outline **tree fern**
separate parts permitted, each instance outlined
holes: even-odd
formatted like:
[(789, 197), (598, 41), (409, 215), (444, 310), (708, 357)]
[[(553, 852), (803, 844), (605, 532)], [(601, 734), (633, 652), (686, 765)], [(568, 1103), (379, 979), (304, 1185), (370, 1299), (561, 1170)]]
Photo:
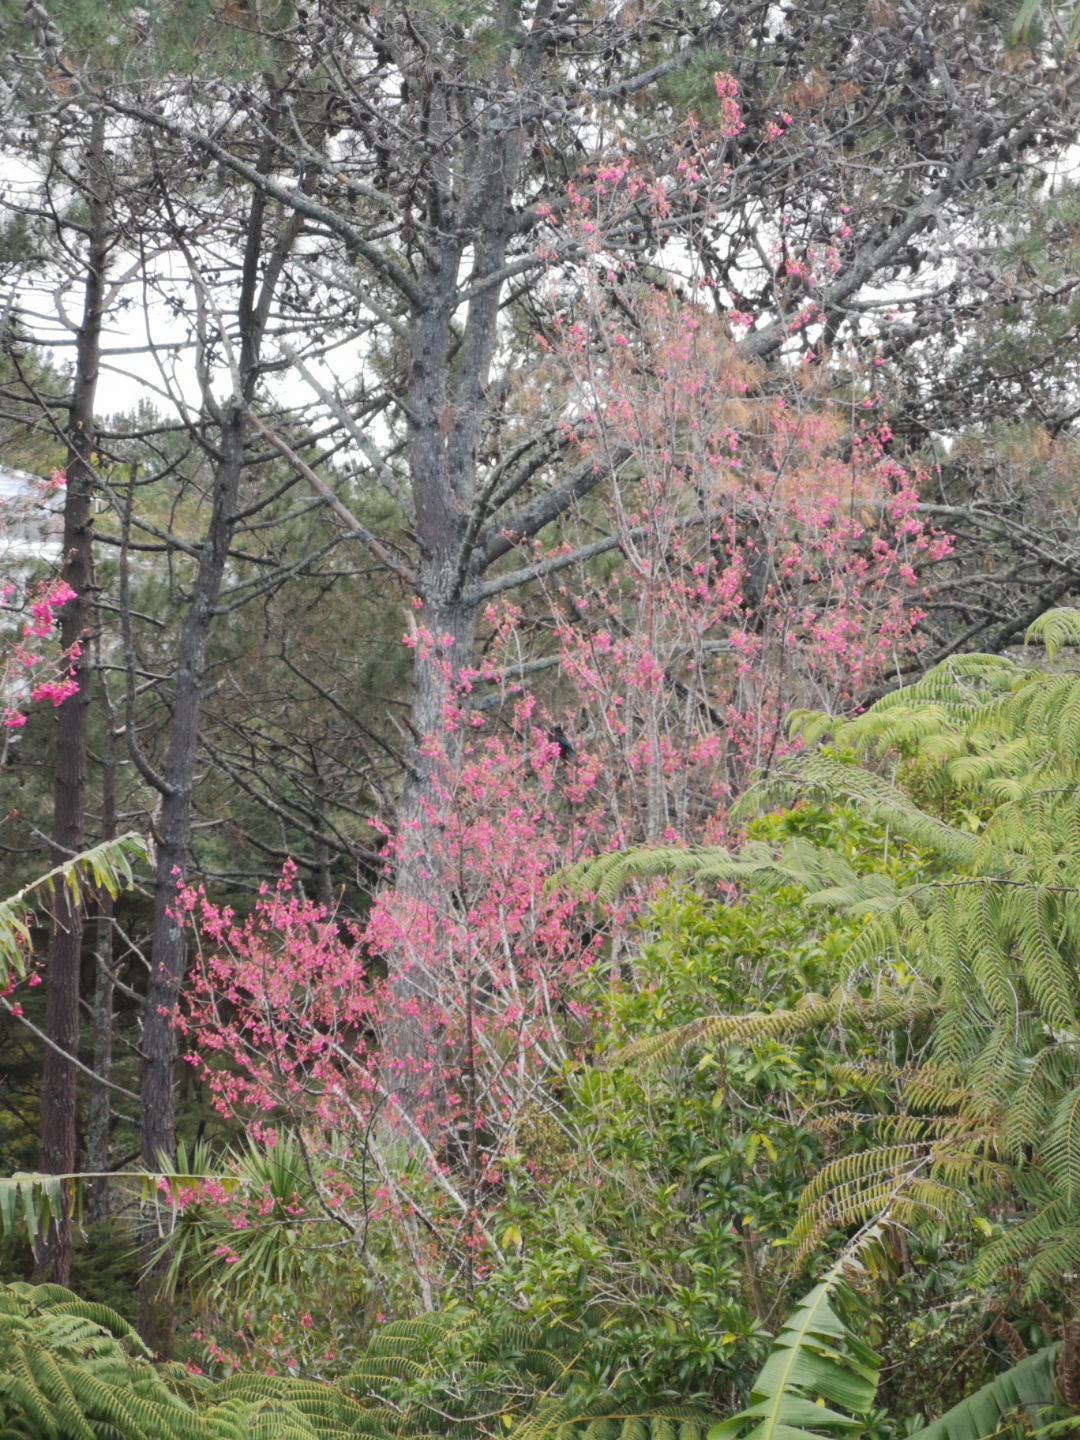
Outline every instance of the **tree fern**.
[(1067, 645), (1080, 645), (1080, 610), (1073, 608), (1059, 608), (1046, 611), (1031, 624), (1026, 633), (1026, 644), (1036, 639), (1044, 645), (1048, 662), (1052, 665), (1060, 649)]
[(355, 1400), (335, 1388), (256, 1376), (217, 1385), (174, 1366), (152, 1364), (144, 1346), (128, 1323), (105, 1306), (85, 1302), (60, 1287), (14, 1284), (0, 1287), (0, 1433), (15, 1440), (203, 1440), (345, 1440), (363, 1412)]
[[(0, 1412), (5, 1422), (22, 1420), (58, 1440), (97, 1440), (93, 1426), (104, 1425), (119, 1437), (146, 1440), (151, 1436), (212, 1440), (193, 1411), (178, 1398), (144, 1356), (144, 1348), (124, 1320), (101, 1307), (91, 1307), (91, 1314), (69, 1293), (52, 1286), (39, 1287), (17, 1284), (0, 1290)], [(96, 1323), (93, 1311), (108, 1324)]]
[[(626, 1053), (632, 1060), (665, 1059), (692, 1045), (784, 1037), (854, 1022), (898, 1026), (933, 1012), (934, 1048), (924, 1075), (907, 1078), (868, 1127), (877, 1145), (824, 1167), (804, 1195), (795, 1253), (802, 1259), (829, 1231), (862, 1223), (885, 1207), (907, 1221), (961, 1219), (970, 1189), (1011, 1187), (1020, 1204), (1004, 1235), (984, 1251), (983, 1270), (1025, 1258), (1033, 1290), (1048, 1284), (1055, 1267), (1080, 1265), (1080, 797), (1080, 675), (1019, 664), (995, 655), (953, 657), (851, 721), (803, 712), (792, 723), (805, 743), (753, 786), (734, 811), (744, 817), (800, 798), (857, 808), (928, 856), (922, 879), (902, 885), (886, 874), (857, 875), (847, 859), (796, 841), (774, 850), (756, 842), (737, 854), (716, 850), (642, 849), (584, 864), (570, 876), (581, 892), (605, 903), (631, 880), (664, 876), (747, 889), (798, 887), (807, 906), (828, 905), (862, 921), (841, 966), (844, 989), (827, 999), (809, 995), (794, 1009), (769, 1014), (704, 1016), (674, 1032), (640, 1041)], [(1042, 641), (1052, 664), (1064, 645), (1080, 644), (1080, 610), (1044, 615), (1028, 636)], [(917, 756), (924, 765), (923, 790), (906, 793), (904, 761)], [(918, 989), (897, 993), (889, 981), (898, 961), (919, 979)], [(950, 824), (949, 806), (976, 805), (981, 825)], [(933, 1076), (964, 1070), (963, 1087), (939, 1086)], [(878, 1009), (858, 997), (870, 983)], [(938, 814), (915, 800), (928, 792)], [(885, 755), (896, 782), (881, 771)]]

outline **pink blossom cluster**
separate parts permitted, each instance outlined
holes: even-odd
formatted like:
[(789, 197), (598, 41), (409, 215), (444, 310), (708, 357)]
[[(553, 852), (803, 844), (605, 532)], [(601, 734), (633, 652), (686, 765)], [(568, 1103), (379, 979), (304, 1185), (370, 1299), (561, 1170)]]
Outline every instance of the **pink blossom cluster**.
[[(443, 733), (428, 742), (431, 782), (424, 804), (422, 859), (433, 885), (382, 888), (365, 928), (341, 920), (299, 895), (292, 864), (243, 920), (215, 905), (196, 887), (180, 886), (176, 908), (197, 939), (197, 954), (177, 1024), (186, 1038), (186, 1054), (221, 1114), (244, 1117), (250, 1135), (271, 1142), (276, 1125), (304, 1134), (320, 1159), (319, 1188), (322, 1209), (353, 1216), (366, 1203), (366, 1222), (408, 1227), (421, 1201), (414, 1172), (388, 1156), (389, 1137), (398, 1136), (413, 1165), (422, 1165), (426, 1238), (412, 1250), (423, 1285), (435, 1286), (455, 1257), (466, 1255), (479, 1271), (498, 1250), (490, 1218), (501, 1199), (500, 1168), (529, 1109), (578, 1056), (566, 1033), (568, 1020), (585, 1036), (589, 1024), (576, 981), (594, 961), (600, 936), (582, 933), (575, 900), (563, 890), (545, 892), (545, 882), (572, 854), (586, 852), (597, 842), (574, 812), (595, 786), (596, 765), (568, 768), (524, 699), (508, 733), (477, 738), (462, 725), (460, 758), (450, 763)], [(202, 1186), (176, 1192), (176, 1204), (212, 1203), (239, 1228), (258, 1221), (253, 1201)], [(409, 833), (388, 839), (388, 867), (417, 852)], [(386, 1038), (404, 1027), (412, 1038), (408, 1055), (397, 1054)], [(476, 1139), (469, 1198), (460, 1175), (469, 1167), (470, 1136)], [(321, 1137), (346, 1137), (331, 1160)], [(219, 1257), (226, 1266), (236, 1263), (236, 1253), (226, 1242)], [(363, 1163), (372, 1169), (362, 1194), (356, 1175)]]
[(714, 75), (714, 85), (721, 107), (720, 131), (724, 137), (729, 138), (736, 136), (746, 127), (742, 119), (738, 100), (739, 86), (734, 76), (722, 72)]
[[(239, 1116), (269, 1141), (280, 1125), (307, 1137), (323, 1211), (392, 1226), (426, 1296), (497, 1259), (504, 1174), (530, 1118), (556, 1108), (558, 1091), (588, 1058), (595, 1024), (582, 983), (638, 900), (612, 912), (602, 934), (557, 879), (575, 861), (627, 843), (695, 843), (723, 835), (725, 802), (785, 748), (784, 716), (794, 707), (856, 709), (864, 693), (919, 649), (923, 570), (948, 555), (950, 538), (927, 527), (918, 503), (923, 476), (897, 464), (873, 373), (858, 402), (840, 406), (813, 380), (821, 355), (792, 364), (790, 385), (780, 393), (737, 351), (731, 334), (755, 318), (725, 304), (718, 313), (628, 284), (611, 306), (618, 271), (603, 251), (604, 230), (649, 206), (661, 217), (669, 183), (723, 185), (698, 132), (675, 177), (643, 176), (624, 157), (571, 187), (556, 220), (582, 238), (581, 298), (544, 346), (543, 395), (565, 395), (562, 429), (573, 462), (612, 477), (592, 501), (614, 538), (603, 563), (551, 571), (528, 593), (487, 607), (482, 661), (471, 666), (415, 601), (404, 641), (443, 699), (436, 726), (420, 747), (426, 788), (398, 832), (383, 825), (387, 874), (364, 927), (345, 922), (301, 897), (291, 865), (243, 920), (183, 887), (177, 906), (197, 938), (197, 956), (180, 1022), (192, 1063), (222, 1113)], [(550, 635), (550, 668), (542, 687), (530, 688), (517, 662), (526, 633)], [(828, 246), (821, 255), (781, 256), (787, 276), (811, 290), (836, 262)], [(578, 539), (568, 530), (553, 545), (523, 545), (526, 563), (571, 556)], [(728, 129), (740, 124), (733, 78), (716, 77)], [(246, 1225), (254, 1212), (225, 1197), (219, 1203)]]
[(10, 582), (0, 587), (0, 695), (9, 701), (0, 715), (0, 726), (12, 731), (26, 724), (26, 703), (49, 701), (56, 707), (79, 689), (70, 663), (82, 653), (78, 643), (63, 651), (53, 636), (57, 612), (75, 596), (75, 592), (64, 580), (39, 581), (26, 593)]

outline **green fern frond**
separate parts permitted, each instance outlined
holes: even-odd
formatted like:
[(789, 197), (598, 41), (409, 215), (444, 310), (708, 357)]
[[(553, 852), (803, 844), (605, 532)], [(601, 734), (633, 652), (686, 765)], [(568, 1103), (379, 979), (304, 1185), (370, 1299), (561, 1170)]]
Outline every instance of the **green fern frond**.
[(877, 1148), (839, 1157), (826, 1164), (807, 1184), (800, 1198), (800, 1208), (808, 1209), (821, 1199), (832, 1197), (839, 1203), (856, 1192), (860, 1185), (877, 1180), (882, 1174), (893, 1177), (907, 1173), (910, 1168), (921, 1166), (926, 1155), (923, 1147), (913, 1144), (904, 1144)]
[(788, 758), (766, 778), (751, 786), (732, 809), (732, 818), (746, 820), (775, 806), (810, 797), (827, 804), (850, 804), (893, 830), (897, 835), (963, 869), (974, 859), (978, 838), (926, 813), (888, 781), (856, 764), (848, 763), (818, 751), (807, 751)]
[(85, 1303), (61, 1287), (15, 1284), (0, 1287), (0, 1427), (25, 1432), (28, 1426), (52, 1440), (232, 1440), (344, 1440), (365, 1416), (360, 1403), (333, 1387), (262, 1377), (238, 1377), (217, 1387), (204, 1380), (197, 1384), (178, 1366), (153, 1366), (143, 1355), (144, 1348), (121, 1318), (106, 1307)]
[(662, 1034), (643, 1038), (622, 1050), (616, 1058), (621, 1062), (659, 1062), (692, 1046), (720, 1042), (744, 1042), (766, 1038), (788, 1038), (834, 1025), (859, 1025), (891, 1028), (907, 1024), (933, 1011), (935, 1003), (929, 995), (905, 996), (884, 991), (869, 1001), (855, 992), (839, 991), (827, 998), (807, 993), (795, 1009), (760, 1013), (706, 1016)]
[(1025, 635), (1025, 645), (1039, 640), (1045, 648), (1048, 662), (1052, 665), (1061, 647), (1080, 644), (1080, 611), (1073, 608), (1059, 608), (1046, 611), (1030, 625)]

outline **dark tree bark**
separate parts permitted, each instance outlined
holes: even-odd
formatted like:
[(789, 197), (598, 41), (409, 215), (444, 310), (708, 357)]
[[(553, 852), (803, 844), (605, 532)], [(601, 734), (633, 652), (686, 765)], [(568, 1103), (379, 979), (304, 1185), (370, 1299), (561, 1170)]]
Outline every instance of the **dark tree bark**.
[[(311, 354), (329, 333), (379, 336), (394, 364), (353, 377), (334, 394), (302, 372), (371, 463), (371, 474), (396, 499), (416, 548), (410, 564), (391, 566), (422, 601), (417, 621), (436, 641), (415, 655), (411, 727), (417, 741), (439, 729), (487, 599), (615, 547), (613, 534), (509, 571), (516, 547), (563, 520), (619, 469), (617, 454), (570, 470), (566, 434), (542, 425), (513, 457), (502, 453), (516, 362), (499, 354), (500, 326), (513, 304), (541, 331), (553, 318), (539, 282), (550, 264), (563, 286), (553, 307), (573, 306), (573, 275), (587, 248), (566, 220), (570, 180), (584, 197), (602, 184), (595, 167), (632, 156), (642, 175), (663, 177), (668, 208), (661, 224), (643, 190), (610, 214), (600, 248), (617, 257), (606, 284), (663, 285), (671, 243), (692, 249), (717, 301), (754, 316), (755, 326), (735, 347), (739, 359), (769, 364), (812, 325), (864, 351), (868, 365), (882, 338), (873, 307), (897, 303), (864, 298), (870, 282), (904, 288), (922, 265), (926, 235), (942, 224), (979, 228), (987, 190), (1026, 164), (1036, 146), (1058, 151), (1071, 131), (1072, 97), (1053, 68), (1021, 79), (979, 55), (980, 44), (1000, 55), (1001, 27), (988, 13), (970, 11), (960, 34), (939, 24), (919, 31), (885, 7), (869, 22), (861, 0), (842, 0), (823, 27), (817, 0), (802, 0), (775, 14), (762, 4), (642, 6), (635, 13), (586, 12), (553, 3), (491, 6), (482, 40), (449, 17), (397, 0), (375, 8), (318, 0), (282, 38), (294, 48), (304, 106), (326, 105), (325, 136), (282, 137), (282, 151), (319, 172), (313, 191), (284, 184), (250, 164), (248, 124), (221, 131), (217, 95), (192, 93), (184, 115), (131, 105), (126, 110), (306, 217), (325, 240), (313, 300)], [(416, 745), (399, 805), (399, 887), (422, 898), (440, 887), (427, 840), (430, 763)], [(737, 77), (742, 108), (739, 131), (712, 135), (701, 167), (681, 122), (688, 108), (715, 106), (711, 69), (723, 64)], [(428, 1038), (406, 1020), (384, 1040), (399, 1077), (403, 1109)], [(394, 427), (393, 445), (380, 456), (358, 418), (381, 394)], [(432, 978), (414, 969), (392, 972), (390, 984), (407, 1000), (425, 1000)], [(790, 277), (813, 267), (828, 243), (836, 263), (801, 289)], [(262, 100), (239, 90), (236, 105), (254, 123)], [(780, 258), (769, 259), (758, 232), (784, 238)], [(407, 478), (393, 471), (404, 433)], [(658, 92), (660, 85), (682, 86), (688, 102)], [(370, 535), (364, 542), (383, 564), (387, 549)], [(659, 108), (650, 114), (635, 102), (651, 91)], [(797, 77), (820, 76), (821, 96)], [(935, 141), (925, 146), (914, 115)]]
[[(269, 200), (259, 188), (251, 193), (236, 321), (239, 338), (235, 389), (224, 406), (219, 406), (206, 385), (203, 399), (219, 425), (209, 521), (198, 553), (198, 565), (186, 605), (178, 645), (170, 731), (163, 772), (156, 775), (138, 750), (133, 729), (133, 672), (129, 658), (128, 735), (134, 760), (162, 796), (156, 831), (155, 908), (150, 975), (142, 1037), (142, 1157), (150, 1168), (171, 1162), (176, 1152), (175, 1101), (174, 1091), (177, 1042), (174, 1019), (187, 964), (187, 935), (175, 911), (177, 887), (187, 865), (191, 836), (192, 800), (207, 647), (237, 521), (238, 501), (244, 469), (247, 414), (261, 373), (260, 350), (277, 283), (303, 223), (295, 212), (281, 223), (269, 253), (264, 252)], [(145, 1341), (157, 1351), (168, 1351), (172, 1323), (155, 1274), (149, 1274), (141, 1287), (139, 1327)], [(263, 174), (276, 162), (277, 147), (268, 129), (258, 162)]]
[[(110, 1081), (112, 1064), (114, 987), (113, 974), (113, 924), (114, 900), (107, 890), (102, 890), (97, 899), (95, 958), (96, 976), (92, 1012), (94, 1043), (92, 1069), (105, 1082)], [(93, 1086), (86, 1139), (86, 1171), (99, 1177), (86, 1181), (86, 1215), (91, 1222), (107, 1219), (112, 1205), (108, 1178), (100, 1178), (109, 1169), (109, 1144), (111, 1125), (111, 1100), (108, 1084)], [(116, 832), (116, 797), (117, 751), (114, 712), (109, 699), (104, 671), (98, 668), (106, 723), (102, 771), (101, 839), (114, 839)]]
[[(100, 361), (105, 271), (109, 249), (107, 183), (103, 145), (103, 123), (96, 120), (86, 155), (88, 180), (89, 238), (82, 322), (78, 333), (73, 394), (68, 420), (62, 575), (76, 594), (60, 611), (61, 643), (65, 648), (82, 647), (71, 663), (79, 688), (59, 706), (51, 861), (58, 866), (83, 847), (90, 667), (87, 644), (93, 581), (91, 493), (93, 488), (94, 408)], [(77, 1053), (79, 1034), (79, 986), (84, 915), (66, 887), (56, 887), (47, 971), (46, 1034), (67, 1056)], [(75, 1169), (77, 1100), (76, 1067), (50, 1046), (45, 1053), (41, 1101), (42, 1124), (41, 1169), (50, 1173), (69, 1174)], [(70, 1273), (70, 1222), (66, 1216), (53, 1217), (35, 1252), (35, 1276), (67, 1285)]]
[(200, 553), (200, 561), (181, 629), (172, 710), (173, 719), (161, 785), (162, 799), (156, 833), (155, 906), (151, 973), (143, 1031), (142, 1156), (151, 1168), (175, 1156), (174, 1072), (177, 1047), (173, 1018), (186, 967), (187, 941), (182, 921), (175, 915), (177, 885), (186, 865), (191, 833), (191, 805), (206, 647), (231, 540), (232, 522), (243, 465), (245, 405), (237, 399), (224, 430), (221, 462), (214, 477), (212, 513)]

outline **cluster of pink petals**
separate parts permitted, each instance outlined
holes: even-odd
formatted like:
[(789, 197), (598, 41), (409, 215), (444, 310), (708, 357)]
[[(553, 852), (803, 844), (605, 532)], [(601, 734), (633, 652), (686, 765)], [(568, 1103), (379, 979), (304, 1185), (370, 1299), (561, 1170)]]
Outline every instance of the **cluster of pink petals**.
[(37, 703), (48, 701), (57, 707), (78, 690), (78, 683), (70, 665), (82, 653), (77, 642), (64, 651), (56, 641), (54, 633), (58, 610), (76, 597), (76, 593), (64, 580), (41, 581), (28, 593), (22, 595), (14, 584), (7, 583), (0, 590), (0, 627), (7, 618), (14, 622), (5, 632), (0, 628), (0, 693), (21, 697), (0, 712), (0, 726), (13, 731), (27, 724), (26, 701)]
[[(414, 1263), (430, 1267), (447, 1248), (482, 1267), (498, 1244), (485, 1223), (501, 1202), (500, 1180), (523, 1116), (588, 1057), (593, 1022), (580, 978), (599, 962), (601, 937), (557, 877), (576, 861), (628, 843), (694, 843), (722, 833), (724, 800), (787, 745), (783, 720), (793, 705), (844, 710), (920, 645), (920, 567), (948, 555), (950, 538), (927, 528), (918, 508), (922, 477), (890, 458), (888, 423), (872, 385), (860, 405), (843, 410), (794, 383), (788, 396), (760, 398), (752, 371), (736, 359), (730, 333), (754, 320), (734, 308), (718, 318), (661, 294), (635, 295), (635, 325), (609, 311), (604, 229), (649, 205), (658, 221), (666, 211), (668, 181), (640, 173), (627, 158), (600, 168), (548, 220), (576, 231), (587, 259), (584, 303), (545, 343), (546, 363), (571, 398), (563, 434), (584, 465), (620, 448), (632, 455), (634, 480), (611, 487), (607, 500), (621, 561), (609, 572), (557, 571), (546, 579), (559, 712), (550, 714), (516, 675), (525, 612), (509, 598), (487, 607), (484, 660), (470, 669), (415, 601), (404, 643), (443, 683), (440, 722), (422, 747), (430, 778), (421, 813), (395, 834), (385, 827), (387, 874), (363, 928), (347, 923), (300, 896), (291, 865), (244, 919), (183, 887), (176, 904), (199, 944), (180, 1024), (188, 1054), (217, 1107), (269, 1139), (280, 1124), (311, 1137), (338, 1135), (350, 1156), (364, 1153), (374, 1123), (401, 1127), (411, 1159), (428, 1167), (422, 1239), (409, 1230)], [(366, 1193), (367, 1217), (408, 1223), (415, 1203), (403, 1173), (383, 1168)], [(360, 1203), (347, 1165), (328, 1156), (319, 1180), (323, 1206), (353, 1214)], [(821, 253), (785, 258), (786, 273), (811, 291), (835, 270), (843, 226)], [(681, 159), (678, 184), (725, 184), (705, 143)], [(473, 1141), (480, 1161), (473, 1212), (464, 1216), (453, 1170)], [(258, 1199), (200, 1191), (242, 1228), (258, 1219)], [(734, 77), (716, 75), (724, 136), (742, 130)], [(470, 706), (479, 685), (502, 698), (498, 725)], [(573, 550), (565, 538), (548, 553), (534, 541), (524, 555), (532, 563)], [(413, 1046), (405, 1058), (383, 1042), (407, 1028)], [(641, 894), (608, 915), (614, 927), (630, 918)], [(411, 1094), (410, 1114), (394, 1119), (398, 1088)], [(556, 721), (572, 733), (572, 755), (552, 735)]]

